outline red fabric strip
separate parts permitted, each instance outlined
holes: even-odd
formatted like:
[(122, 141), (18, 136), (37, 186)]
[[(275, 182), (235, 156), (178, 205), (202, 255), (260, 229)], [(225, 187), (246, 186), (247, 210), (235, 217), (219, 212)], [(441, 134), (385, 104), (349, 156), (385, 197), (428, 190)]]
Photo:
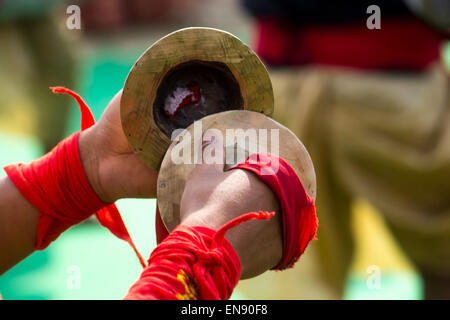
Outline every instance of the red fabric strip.
[(366, 27), (365, 22), (360, 22), (335, 25), (305, 25), (297, 27), (288, 24), (278, 19), (266, 17), (257, 20), (255, 40), (255, 50), (264, 61), (272, 65), (302, 65), (307, 64), (330, 65), (366, 69), (402, 69), (421, 70), (440, 59), (440, 48), (445, 36), (434, 30), (424, 22), (415, 18), (383, 18), (381, 22), (381, 29), (371, 30)]
[[(200, 88), (199, 86), (193, 86), (189, 88), (189, 89), (191, 93), (184, 98), (176, 108), (174, 112), (172, 113), (165, 111), (166, 114), (169, 118), (172, 121), (180, 109), (186, 106), (194, 103), (198, 103), (201, 99), (201, 95)], [(174, 95), (172, 92), (172, 96)]]
[[(96, 194), (89, 183), (80, 158), (78, 143), (80, 132), (72, 135), (61, 142), (49, 153), (29, 164), (15, 164), (4, 167), (8, 176), (25, 198), (40, 211), (35, 249), (43, 250), (63, 232), (73, 225), (77, 224), (86, 219), (95, 212), (100, 223), (118, 237), (128, 242), (136, 253), (141, 263), (145, 268), (145, 261), (139, 253), (130, 236), (115, 205), (103, 202)], [(95, 123), (92, 113), (80, 96), (68, 89), (60, 87), (52, 87), (53, 92), (67, 93), (76, 99), (79, 105), (82, 116), (81, 129), (86, 129)]]
[[(276, 270), (282, 270), (293, 266), (303, 253), (310, 241), (315, 238), (318, 226), (318, 221), (315, 210), (314, 201), (306, 192), (298, 176), (291, 166), (282, 158), (271, 154), (270, 154), (257, 153), (250, 156), (242, 163), (230, 169), (241, 169), (248, 170), (256, 174), (260, 180), (269, 186), (279, 199), (282, 211), (283, 233), (283, 254), (282, 258), (277, 266), (272, 269)], [(156, 213), (156, 227), (157, 243), (162, 242), (169, 234), (162, 221), (158, 207)]]
[(156, 217), (155, 221), (156, 237), (157, 244), (161, 243), (169, 234), (169, 233), (163, 222), (159, 211), (158, 204), (156, 204)]
[(246, 161), (230, 169), (242, 169), (250, 171), (256, 174), (262, 182), (266, 183), (272, 190), (278, 198), (280, 202), (282, 213), (283, 245), (283, 253), (282, 258), (277, 266), (272, 269), (276, 270), (282, 270), (291, 267), (293, 267), (303, 253), (310, 241), (315, 238), (318, 226), (318, 221), (315, 210), (314, 201), (306, 192), (298, 176), (294, 170), (283, 158), (267, 153), (257, 153), (249, 156)]
[(5, 170), (9, 178), (28, 201), (40, 211), (35, 250), (43, 250), (64, 231), (71, 226), (88, 218), (91, 214), (105, 205), (95, 194), (91, 188), (85, 173), (79, 156), (78, 145), (79, 131), (62, 141), (49, 153), (29, 164), (17, 164), (6, 166)]
[(205, 227), (198, 226), (192, 227), (180, 225), (171, 232), (164, 241), (159, 244), (151, 254), (147, 267), (141, 275), (139, 280), (132, 286), (124, 299), (129, 300), (160, 299), (169, 300), (211, 300), (228, 299), (239, 280), (241, 272), (239, 257), (229, 242), (225, 239), (225, 235), (228, 230), (246, 221), (253, 219), (269, 219), (275, 213), (259, 212), (251, 212), (236, 218), (226, 224), (216, 231)]
[(95, 124), (95, 119), (90, 109), (81, 97), (80, 95), (69, 89), (62, 87), (50, 87), (53, 93), (63, 93), (68, 94), (74, 98), (77, 102), (78, 103), (81, 114), (81, 129), (82, 131), (86, 129), (87, 129)]

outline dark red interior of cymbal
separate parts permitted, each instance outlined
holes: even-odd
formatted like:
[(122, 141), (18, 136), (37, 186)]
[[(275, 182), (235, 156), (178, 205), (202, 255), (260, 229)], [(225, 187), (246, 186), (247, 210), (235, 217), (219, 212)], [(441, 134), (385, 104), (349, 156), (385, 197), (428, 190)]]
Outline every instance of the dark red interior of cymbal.
[[(243, 100), (239, 84), (229, 69), (225, 64), (218, 62), (208, 62), (195, 60), (180, 64), (175, 67), (166, 74), (159, 86), (153, 108), (153, 115), (156, 123), (161, 130), (170, 138), (173, 131), (180, 128), (186, 128), (196, 120), (200, 119), (210, 114), (231, 110), (238, 110), (243, 109)], [(169, 116), (164, 108), (167, 99), (179, 88), (186, 89), (199, 87), (201, 98), (197, 99), (186, 98), (182, 108), (177, 111), (173, 117)], [(189, 101), (196, 101), (190, 104)]]

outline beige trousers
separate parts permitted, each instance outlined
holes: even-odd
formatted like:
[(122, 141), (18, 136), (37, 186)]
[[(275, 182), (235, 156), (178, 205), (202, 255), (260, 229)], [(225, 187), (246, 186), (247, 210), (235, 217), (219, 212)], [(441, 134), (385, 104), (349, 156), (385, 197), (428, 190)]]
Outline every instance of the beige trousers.
[(336, 289), (342, 290), (346, 273), (351, 262), (354, 246), (350, 224), (350, 203), (355, 197), (364, 198), (383, 214), (386, 222), (400, 246), (420, 271), (437, 276), (450, 277), (450, 87), (448, 75), (439, 66), (422, 73), (392, 73), (362, 72), (342, 69), (312, 68), (297, 70), (279, 70), (271, 72), (275, 95), (275, 109), (274, 118), (288, 127), (301, 139), (309, 151), (315, 166), (317, 177), (317, 211), (319, 219), (319, 239), (313, 247), (319, 258), (322, 277)]

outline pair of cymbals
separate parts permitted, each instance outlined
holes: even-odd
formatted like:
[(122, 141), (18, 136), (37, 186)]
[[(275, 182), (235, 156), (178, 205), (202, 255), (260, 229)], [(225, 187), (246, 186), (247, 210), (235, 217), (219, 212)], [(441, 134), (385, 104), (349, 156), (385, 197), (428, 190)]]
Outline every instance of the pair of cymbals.
[[(196, 120), (210, 114), (231, 110), (251, 110), (271, 116), (273, 112), (274, 99), (272, 85), (267, 70), (254, 52), (240, 40), (229, 33), (211, 28), (186, 28), (172, 33), (162, 38), (145, 51), (132, 68), (126, 80), (121, 101), (121, 112), (122, 126), (130, 144), (139, 158), (151, 168), (158, 170), (164, 155), (171, 142), (173, 130), (187, 127)], [(199, 86), (202, 99), (198, 102), (184, 107), (171, 119), (164, 110), (165, 101), (178, 89), (185, 89)]]
[[(172, 33), (153, 44), (136, 62), (126, 80), (121, 101), (121, 115), (123, 131), (138, 157), (149, 167), (159, 171), (158, 180), (158, 205), (163, 222), (170, 232), (180, 221), (179, 211), (181, 198), (188, 175), (195, 166), (195, 161), (173, 161), (173, 150), (179, 142), (181, 136), (194, 146), (207, 130), (213, 129), (223, 137), (227, 137), (227, 130), (235, 130), (246, 135), (254, 129), (258, 138), (261, 130), (266, 132), (264, 149), (269, 152), (276, 146), (278, 154), (290, 164), (299, 176), (308, 194), (315, 197), (315, 176), (312, 162), (304, 146), (291, 131), (270, 118), (274, 107), (273, 89), (267, 70), (254, 52), (237, 38), (224, 31), (208, 28), (187, 28)], [(240, 145), (230, 141), (225, 147), (232, 152), (240, 149), (248, 154), (250, 150), (257, 150), (243, 139)], [(185, 150), (185, 157), (192, 160), (198, 150), (192, 147)], [(277, 131), (274, 136), (269, 133)]]

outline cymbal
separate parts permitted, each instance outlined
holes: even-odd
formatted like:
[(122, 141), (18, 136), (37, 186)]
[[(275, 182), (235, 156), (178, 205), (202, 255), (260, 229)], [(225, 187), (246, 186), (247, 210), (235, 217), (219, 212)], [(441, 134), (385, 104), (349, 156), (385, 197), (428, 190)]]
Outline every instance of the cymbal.
[(266, 68), (254, 52), (238, 38), (227, 32), (211, 28), (186, 28), (174, 32), (160, 39), (145, 51), (132, 68), (126, 80), (121, 100), (121, 119), (124, 132), (135, 153), (149, 167), (158, 170), (164, 155), (171, 142), (173, 131), (179, 128), (185, 128), (195, 121), (207, 115), (228, 110), (253, 110), (269, 116), (273, 114), (274, 102), (272, 85)]
[[(230, 158), (230, 163), (224, 165), (224, 170), (245, 160), (249, 154), (262, 151), (261, 146), (265, 147), (265, 151), (282, 157), (296, 172), (309, 196), (316, 198), (316, 178), (313, 163), (306, 149), (299, 139), (287, 128), (270, 118), (260, 113), (243, 110), (233, 110), (209, 115), (195, 122), (177, 136), (168, 149), (164, 157), (159, 171), (157, 191), (158, 205), (162, 220), (169, 231), (173, 230), (180, 222), (180, 204), (186, 181), (190, 173), (198, 162), (203, 160), (200, 155), (203, 135), (215, 128), (214, 135), (220, 132), (222, 139), (228, 163), (228, 153), (243, 150), (243, 158), (239, 159), (238, 154)], [(190, 148), (183, 149), (181, 145), (186, 146), (190, 145)], [(234, 139), (228, 139), (234, 135), (229, 133), (235, 133)], [(263, 136), (265, 131), (266, 140)]]

